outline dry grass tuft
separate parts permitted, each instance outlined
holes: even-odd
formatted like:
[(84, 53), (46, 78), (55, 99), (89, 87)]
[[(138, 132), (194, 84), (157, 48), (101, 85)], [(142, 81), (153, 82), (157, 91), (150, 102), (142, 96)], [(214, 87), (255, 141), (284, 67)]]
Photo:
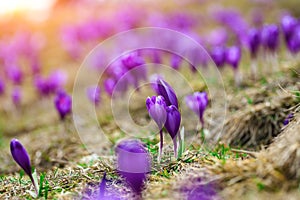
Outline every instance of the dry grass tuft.
[(298, 102), (290, 95), (285, 95), (280, 97), (275, 97), (269, 101), (257, 104), (252, 106), (248, 106), (244, 109), (235, 113), (229, 118), (226, 120), (223, 131), (222, 140), (227, 144), (234, 146), (241, 146), (244, 148), (253, 148), (257, 149), (264, 145), (270, 144), (273, 138), (277, 136), (280, 132), (283, 126), (283, 122), (286, 117), (290, 111), (287, 109), (293, 106)]

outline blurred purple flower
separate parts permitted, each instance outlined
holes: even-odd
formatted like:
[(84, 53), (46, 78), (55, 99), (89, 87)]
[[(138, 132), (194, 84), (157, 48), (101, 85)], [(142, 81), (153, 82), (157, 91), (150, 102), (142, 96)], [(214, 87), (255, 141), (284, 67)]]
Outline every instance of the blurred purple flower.
[(270, 50), (272, 52), (276, 51), (278, 47), (279, 43), (279, 30), (277, 25), (273, 24), (268, 24), (270, 25), (265, 25), (262, 30), (261, 36), (261, 40), (262, 44), (263, 45), (265, 49)]
[(99, 86), (91, 86), (87, 88), (87, 91), (86, 89), (88, 99), (97, 106), (98, 104), (99, 106), (101, 95), (100, 97), (101, 93), (100, 95), (100, 90)]
[(248, 24), (247, 23), (239, 11), (233, 8), (226, 9), (222, 8), (218, 9), (214, 9), (212, 15), (213, 13), (213, 17), (221, 24), (224, 25), (230, 29), (237, 37), (240, 43), (244, 44), (246, 41), (245, 32), (246, 32), (248, 28)]
[(226, 62), (230, 65), (235, 69), (237, 69), (241, 58), (241, 51), (240, 47), (236, 46), (232, 46), (232, 47), (227, 48), (226, 55)]
[(106, 92), (109, 96), (113, 96), (111, 95), (113, 94), (116, 83), (116, 81), (114, 79), (110, 78), (106, 79), (104, 82), (104, 87)]
[(19, 87), (15, 87), (12, 92), (11, 96), (12, 98), (12, 102), (13, 102), (15, 106), (19, 106), (21, 103), (22, 96), (22, 92), (20, 88)]
[[(147, 178), (147, 173), (149, 173), (151, 168), (151, 157), (145, 147), (143, 143), (138, 140), (123, 140), (116, 146), (115, 150), (117, 157), (117, 169), (120, 174), (124, 177), (127, 183), (133, 190), (136, 194), (140, 195), (142, 191), (145, 182)], [(134, 161), (134, 164), (131, 162)]]
[(42, 76), (37, 75), (34, 79), (34, 84), (37, 90), (41, 96), (46, 96), (50, 94), (50, 89), (47, 79), (40, 77)]
[(189, 194), (187, 200), (211, 200), (218, 199), (217, 197), (217, 193), (215, 189), (212, 184), (207, 184), (205, 185), (201, 185), (194, 188)]
[(20, 68), (16, 66), (7, 66), (6, 69), (8, 78), (15, 84), (21, 84), (23, 80), (23, 74)]
[(191, 13), (174, 13), (169, 16), (169, 19), (167, 19), (167, 23), (170, 28), (181, 31), (186, 31), (192, 29), (196, 24), (197, 20), (195, 20)]
[(204, 122), (203, 118), (204, 112), (208, 104), (208, 97), (206, 92), (195, 92), (194, 94), (186, 96), (185, 99), (186, 105), (198, 116), (200, 121), (202, 125), (202, 129), (204, 126)]
[(57, 110), (60, 116), (61, 120), (64, 120), (66, 116), (67, 115), (71, 113), (72, 107), (72, 101), (71, 96), (69, 96), (66, 92), (61, 90), (62, 91), (58, 91), (54, 100), (54, 103)]
[(182, 60), (183, 59), (179, 56), (175, 54), (172, 54), (171, 57), (170, 64), (173, 69), (178, 70), (180, 67)]
[(225, 63), (226, 56), (226, 52), (224, 47), (222, 46), (217, 46), (213, 47), (210, 53), (211, 56), (213, 60), (217, 67), (223, 67)]
[(34, 79), (34, 84), (40, 95), (45, 96), (52, 94), (56, 92), (65, 85), (65, 84), (67, 80), (67, 75), (64, 71), (58, 70), (56, 70), (52, 72), (48, 77), (44, 78), (39, 75), (36, 75)]
[(178, 132), (180, 127), (181, 119), (181, 115), (177, 108), (173, 105), (169, 105), (171, 106), (166, 107), (167, 114), (167, 118), (165, 123), (165, 127), (168, 132), (170, 135), (173, 141), (174, 149), (174, 155), (176, 159), (177, 157), (177, 151), (178, 153), (177, 146), (177, 140), (176, 138), (177, 134), (179, 139), (180, 139), (180, 135), (178, 135)]
[(248, 32), (248, 47), (250, 51), (251, 58), (256, 58), (259, 48), (261, 40), (260, 37), (260, 32), (259, 30), (255, 28), (251, 28)]
[(36, 193), (37, 191), (36, 185), (35, 183), (32, 174), (32, 169), (29, 156), (26, 150), (20, 142), (16, 139), (12, 139), (10, 143), (10, 148), (11, 154), (16, 163), (19, 165), (30, 178), (35, 188)]
[(121, 58), (121, 61), (124, 66), (129, 70), (130, 70), (138, 66), (145, 64), (145, 63), (142, 57), (139, 56), (137, 52), (132, 52), (132, 53), (125, 55)]
[(5, 89), (5, 84), (3, 80), (1, 78), (0, 80), (0, 97), (3, 93), (4, 95)]
[(222, 46), (226, 45), (228, 38), (228, 32), (223, 28), (217, 28), (210, 32), (210, 33), (207, 40), (208, 40), (209, 45), (214, 46)]
[(300, 50), (300, 23), (293, 31), (293, 32), (288, 41), (287, 46), (290, 51), (290, 52), (295, 54), (299, 52)]
[(157, 95), (160, 95), (164, 97), (165, 101), (167, 106), (174, 105), (177, 109), (178, 107), (178, 102), (177, 97), (173, 89), (167, 82), (162, 79), (157, 79)]
[(292, 112), (291, 114), (289, 114), (286, 118), (283, 123), (285, 127), (287, 125), (288, 125), (291, 120), (293, 119), (294, 115)]
[(287, 44), (290, 39), (292, 35), (294, 30), (298, 23), (297, 19), (290, 15), (284, 15), (281, 19), (281, 27), (284, 35), (285, 41)]
[(67, 81), (67, 73), (63, 72), (65, 71), (60, 70), (56, 70), (52, 72), (51, 72), (49, 76), (47, 81), (48, 81), (49, 88), (51, 92), (55, 92), (57, 91), (65, 85)]

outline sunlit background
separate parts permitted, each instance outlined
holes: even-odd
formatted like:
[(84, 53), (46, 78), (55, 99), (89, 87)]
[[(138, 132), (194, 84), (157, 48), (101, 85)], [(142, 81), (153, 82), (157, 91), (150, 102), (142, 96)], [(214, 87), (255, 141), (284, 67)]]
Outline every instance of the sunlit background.
[(33, 20), (39, 20), (44, 19), (47, 15), (48, 11), (49, 11), (56, 1), (57, 0), (12, 0), (6, 1), (0, 1), (0, 16), (7, 16), (12, 15), (18, 13), (23, 13), (30, 16)]

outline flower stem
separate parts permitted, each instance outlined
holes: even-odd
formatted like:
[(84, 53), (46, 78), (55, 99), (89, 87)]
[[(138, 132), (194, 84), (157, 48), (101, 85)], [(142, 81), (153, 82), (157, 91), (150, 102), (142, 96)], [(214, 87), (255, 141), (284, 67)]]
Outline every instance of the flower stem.
[(177, 141), (176, 136), (173, 138), (174, 152), (174, 156), (176, 160), (178, 156), (177, 144)]
[(158, 156), (157, 161), (160, 163), (162, 155), (163, 143), (163, 132), (161, 128), (160, 133), (160, 143)]

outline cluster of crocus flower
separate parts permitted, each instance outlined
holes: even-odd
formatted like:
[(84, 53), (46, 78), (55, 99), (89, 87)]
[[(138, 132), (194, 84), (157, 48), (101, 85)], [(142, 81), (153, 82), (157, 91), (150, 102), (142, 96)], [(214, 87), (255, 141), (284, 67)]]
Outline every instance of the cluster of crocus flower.
[(51, 94), (54, 94), (66, 84), (67, 79), (67, 75), (64, 71), (60, 70), (54, 70), (56, 71), (52, 71), (48, 76), (49, 77), (42, 77), (41, 75), (37, 74), (34, 79), (34, 83), (37, 90), (42, 97), (45, 96), (47, 96)]
[(160, 162), (162, 154), (163, 144), (163, 127), (165, 127), (171, 137), (173, 141), (175, 158), (177, 158), (178, 151), (177, 146), (177, 135), (180, 141), (181, 137), (178, 133), (180, 127), (181, 119), (181, 115), (178, 109), (178, 102), (176, 94), (172, 88), (167, 82), (162, 79), (158, 78), (154, 84), (155, 91), (158, 96), (148, 97), (146, 101), (146, 106), (150, 116), (156, 123), (160, 131), (160, 143), (158, 155), (158, 162)]
[(145, 62), (138, 52), (132, 52), (130, 53), (125, 55), (110, 65), (106, 71), (108, 77), (104, 80), (104, 88), (107, 93), (111, 96), (112, 95), (114, 91), (121, 93), (125, 92), (130, 86), (135, 86), (133, 87), (138, 88), (139, 82), (142, 80), (146, 80), (147, 76), (147, 70), (145, 66), (144, 67)]

